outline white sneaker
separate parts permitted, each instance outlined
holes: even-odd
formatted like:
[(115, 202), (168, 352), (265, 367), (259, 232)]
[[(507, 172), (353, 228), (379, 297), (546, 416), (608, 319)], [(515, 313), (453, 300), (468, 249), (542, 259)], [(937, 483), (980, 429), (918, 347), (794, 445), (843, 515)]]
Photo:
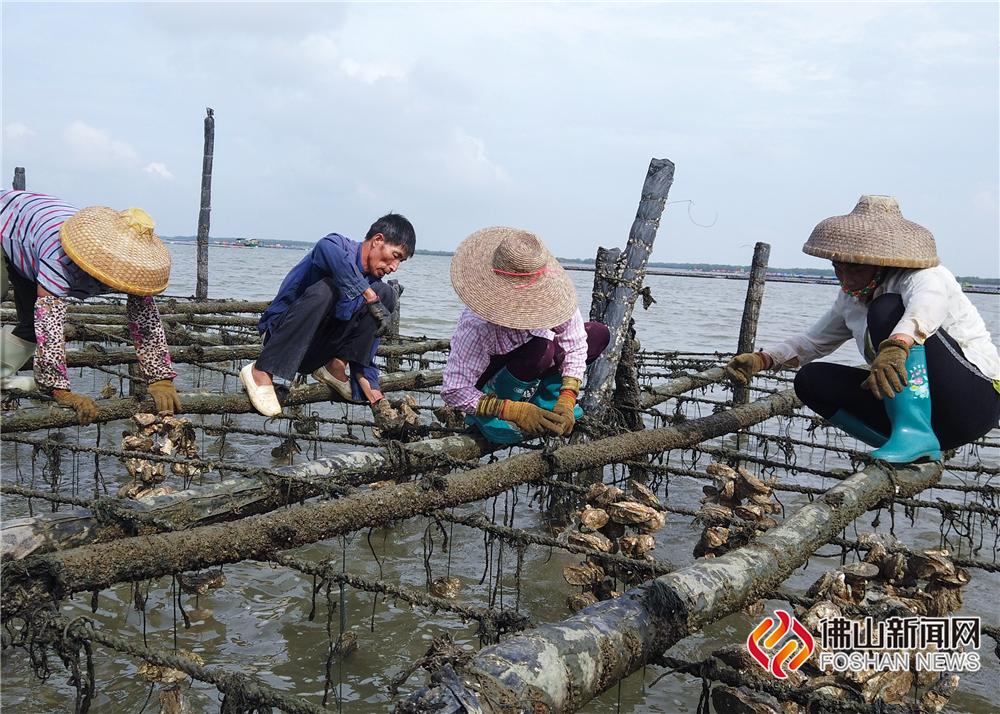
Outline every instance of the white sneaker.
[(273, 386), (261, 386), (256, 384), (253, 379), (252, 370), (256, 362), (251, 362), (240, 371), (240, 379), (255, 409), (264, 416), (273, 417), (281, 414), (282, 408), (278, 400)]
[(349, 380), (340, 380), (335, 377), (327, 370), (325, 366), (321, 366), (311, 374), (315, 379), (321, 383), (325, 384), (333, 390), (345, 401), (351, 402), (354, 401), (351, 386)]

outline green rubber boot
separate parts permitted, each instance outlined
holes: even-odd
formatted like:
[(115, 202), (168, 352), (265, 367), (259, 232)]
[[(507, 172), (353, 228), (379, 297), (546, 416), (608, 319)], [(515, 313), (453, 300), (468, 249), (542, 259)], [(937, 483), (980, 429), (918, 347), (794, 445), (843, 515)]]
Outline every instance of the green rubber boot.
[(870, 446), (881, 447), (886, 443), (888, 437), (874, 429), (864, 422), (842, 408), (836, 412), (829, 418), (830, 422), (845, 432)]
[(892, 399), (887, 398), (882, 400), (892, 427), (892, 432), (884, 446), (872, 452), (871, 457), (891, 463), (910, 463), (925, 456), (933, 460), (941, 460), (942, 456), (939, 442), (931, 426), (931, 403), (925, 349), (923, 345), (914, 345), (910, 349), (906, 363), (907, 373), (907, 386)]
[[(553, 411), (561, 390), (562, 382), (562, 376), (557, 374), (542, 378), (539, 383), (536, 391), (529, 401), (533, 404), (549, 411)], [(579, 420), (583, 415), (583, 409), (577, 404), (574, 408), (574, 419)]]
[[(495, 417), (490, 417), (471, 415), (466, 418), (466, 423), (476, 426), (486, 439), (493, 443), (508, 445), (520, 443), (525, 437), (515, 425), (508, 421)], [(505, 366), (483, 387), (483, 394), (494, 394), (501, 398), (517, 402), (521, 401), (538, 385), (538, 380), (527, 382), (515, 378)]]

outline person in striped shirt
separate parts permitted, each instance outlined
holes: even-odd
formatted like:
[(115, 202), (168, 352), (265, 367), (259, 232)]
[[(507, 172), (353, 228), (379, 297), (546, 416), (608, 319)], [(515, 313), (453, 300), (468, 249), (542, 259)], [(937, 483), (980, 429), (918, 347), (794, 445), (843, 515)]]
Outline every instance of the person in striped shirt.
[(493, 443), (514, 444), (529, 436), (570, 434), (582, 412), (576, 404), (586, 365), (598, 357), (611, 340), (607, 326), (596, 322), (584, 323), (578, 308), (575, 289), (562, 267), (536, 236), (520, 229), (497, 227), (475, 232), (459, 246), (451, 263), (451, 279), (455, 291), (466, 305), (458, 320), (443, 377), (442, 398), (450, 406), (469, 415), (467, 420)]
[(65, 356), (64, 327), (69, 301), (112, 292), (124, 292), (129, 295), (125, 308), (129, 333), (157, 410), (170, 415), (180, 408), (165, 334), (152, 295), (162, 292), (169, 281), (170, 255), (154, 231), (153, 221), (144, 211), (135, 208), (120, 212), (96, 205), (81, 210), (52, 196), (26, 191), (0, 190), (0, 243), (2, 247), (3, 294), (9, 282), (13, 289), (17, 323), (3, 326), (0, 342), (0, 388), (11, 388), (15, 373), (33, 357), (34, 381), (40, 391), (52, 395), (59, 404), (74, 409), (81, 424), (89, 424), (100, 412), (92, 397), (71, 391)]

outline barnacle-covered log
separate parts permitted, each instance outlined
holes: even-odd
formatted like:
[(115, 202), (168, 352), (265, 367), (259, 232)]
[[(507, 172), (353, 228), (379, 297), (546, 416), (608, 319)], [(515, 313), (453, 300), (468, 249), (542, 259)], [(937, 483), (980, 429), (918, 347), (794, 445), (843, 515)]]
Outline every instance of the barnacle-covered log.
[[(52, 406), (22, 409), (4, 418), (0, 431), (7, 433), (71, 426), (77, 424), (77, 417), (71, 409), (57, 406), (53, 402)], [(180, 394), (183, 414), (253, 413), (255, 409), (244, 392), (221, 393), (188, 393)], [(403, 391), (409, 389), (440, 385), (442, 377), (442, 370), (422, 370), (385, 374), (381, 381), (382, 392)], [(144, 399), (128, 399), (96, 400), (100, 410), (93, 422), (105, 422), (128, 418), (137, 413), (155, 411), (151, 396)], [(331, 389), (324, 384), (312, 384), (289, 390), (282, 406), (331, 401)]]
[[(172, 348), (171, 355), (173, 363), (207, 363), (256, 359), (261, 351), (261, 345), (236, 345), (216, 347), (200, 347), (196, 346)], [(87, 367), (117, 365), (138, 362), (133, 348), (104, 351), (89, 349), (67, 351), (67, 367)], [(379, 356), (397, 358), (407, 356), (448, 350), (451, 340), (443, 339), (415, 341), (391, 345), (381, 344), (377, 352)]]
[[(590, 606), (562, 622), (543, 625), (531, 632), (482, 649), (468, 665), (455, 672), (445, 672), (446, 686), (432, 686), (419, 691), (401, 705), (400, 711), (415, 711), (418, 700), (425, 710), (462, 711), (460, 702), (471, 703), (487, 714), (512, 711), (572, 712), (688, 635), (736, 611), (777, 586), (806, 561), (811, 554), (858, 517), (892, 495), (895, 482), (900, 496), (911, 496), (936, 483), (943, 471), (940, 462), (896, 468), (892, 474), (878, 463), (858, 472), (746, 546), (673, 572), (615, 598)], [(493, 702), (517, 703), (510, 708)], [(479, 691), (488, 692), (489, 697), (477, 697)]]
[(609, 345), (588, 369), (588, 387), (580, 403), (587, 414), (600, 418), (609, 406), (613, 382), (623, 345), (630, 337), (628, 333), (633, 306), (642, 286), (648, 260), (674, 174), (674, 163), (666, 159), (652, 159), (648, 168), (636, 216), (631, 228), (628, 242), (621, 258), (622, 269), (607, 305), (604, 322), (612, 332)]
[[(402, 476), (420, 471), (429, 463), (438, 463), (441, 456), (465, 460), (477, 458), (490, 449), (479, 437), (455, 435), (437, 439), (428, 439), (403, 445), (406, 459), (398, 459), (384, 449), (342, 453), (301, 464), (276, 468), (270, 480), (238, 477), (165, 495), (118, 501), (114, 504), (121, 514), (138, 518), (150, 517), (179, 529), (224, 522), (270, 511), (321, 493), (325, 484), (360, 485), (393, 476)], [(122, 537), (126, 535), (121, 526), (112, 522), (102, 523), (90, 508), (76, 509), (7, 520), (0, 526), (3, 558), (15, 560), (34, 555)], [(138, 526), (139, 533), (158, 532), (152, 524)]]
[(790, 412), (799, 402), (790, 390), (739, 408), (693, 420), (677, 427), (667, 427), (585, 443), (564, 446), (548, 454), (532, 451), (464, 472), (453, 473), (439, 479), (433, 486), (423, 483), (405, 483), (234, 522), (160, 534), (127, 538), (3, 564), (3, 589), (0, 602), (4, 620), (37, 602), (45, 590), (58, 598), (73, 592), (100, 589), (119, 582), (139, 580), (251, 559), (267, 559), (278, 551), (433, 511), (488, 498), (515, 487), (557, 474), (591, 468), (670, 448), (680, 448), (763, 421), (776, 414)]

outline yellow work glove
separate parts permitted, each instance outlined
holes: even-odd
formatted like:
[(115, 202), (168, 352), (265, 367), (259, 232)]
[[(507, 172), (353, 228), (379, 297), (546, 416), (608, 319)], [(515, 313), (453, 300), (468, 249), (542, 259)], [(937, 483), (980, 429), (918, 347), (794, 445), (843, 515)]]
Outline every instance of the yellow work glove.
[(871, 365), (871, 373), (861, 386), (871, 392), (876, 399), (894, 398), (895, 394), (901, 392), (907, 383), (907, 376), (906, 363), (909, 351), (909, 346), (900, 340), (891, 338), (882, 341), (879, 345), (877, 354)]
[(181, 410), (181, 405), (177, 391), (171, 379), (162, 379), (148, 385), (148, 391), (153, 400), (158, 413), (160, 414), (171, 415)]
[(565, 427), (565, 419), (551, 411), (546, 410), (528, 402), (514, 402), (491, 394), (482, 396), (475, 412), (479, 416), (492, 416), (513, 422), (524, 434), (532, 436), (541, 435), (546, 432), (556, 435), (560, 435)]
[(559, 396), (553, 409), (554, 413), (564, 418), (565, 424), (562, 435), (566, 436), (570, 434), (575, 426), (575, 421), (574, 408), (576, 404), (581, 385), (581, 380), (576, 377), (563, 377)]
[(54, 389), (51, 394), (59, 405), (71, 408), (75, 411), (80, 424), (85, 426), (91, 423), (99, 414), (99, 409), (94, 400), (88, 396), (72, 392), (68, 390)]
[(751, 377), (757, 373), (771, 366), (772, 362), (770, 356), (762, 352), (753, 352), (738, 354), (728, 362), (724, 369), (728, 377), (733, 381), (742, 385), (747, 385)]

